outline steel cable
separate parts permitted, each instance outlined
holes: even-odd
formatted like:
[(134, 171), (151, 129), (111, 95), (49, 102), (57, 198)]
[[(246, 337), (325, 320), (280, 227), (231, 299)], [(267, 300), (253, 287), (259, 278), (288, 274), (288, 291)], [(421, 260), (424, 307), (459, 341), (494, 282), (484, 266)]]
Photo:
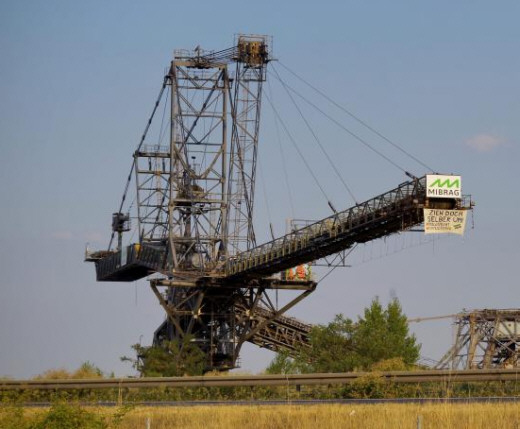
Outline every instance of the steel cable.
[[(281, 158), (283, 166), (283, 170), (285, 183), (287, 188), (292, 218), (295, 218), (295, 213), (293, 197), (288, 176), (287, 162), (281, 141), (280, 134), (279, 124), (277, 119), (273, 111), (274, 124), (275, 122), (276, 139), (280, 153)], [(271, 86), (269, 81), (267, 81), (268, 88), (271, 99), (273, 98)]]
[(342, 129), (361, 143), (375, 153), (392, 165), (406, 174), (408, 173), (404, 168), (395, 162), (387, 156), (374, 147), (369, 143), (365, 140), (347, 128), (342, 124), (331, 116), (325, 112), (314, 103), (298, 92), (293, 88), (286, 84), (287, 88), (304, 101)]
[(298, 154), (304, 163), (311, 176), (318, 187), (322, 194), (326, 199), (330, 207), (331, 205), (330, 200), (327, 194), (315, 175), (310, 166), (308, 162), (299, 148), (284, 122), (281, 118), (277, 110), (273, 104), (269, 96), (265, 94), (266, 98), (268, 101), (275, 114), (292, 144), (295, 148)]
[(353, 119), (362, 125), (382, 139), (407, 156), (425, 168), (430, 171), (435, 171), (435, 170), (403, 148), (399, 145), (385, 136), (370, 125), (341, 105), (328, 96), (322, 91), (304, 79), (296, 73), (282, 63), (278, 62), (281, 66), (298, 79), (319, 94), (324, 98)]
[[(155, 104), (149, 119), (143, 133), (137, 148), (136, 151), (137, 152), (141, 149), (147, 134), (152, 122), (154, 116), (157, 110), (168, 81), (170, 77), (166, 76), (165, 77)], [(136, 157), (134, 156), (132, 164), (126, 182), (123, 194), (119, 208), (118, 212), (122, 212), (123, 207), (128, 191), (130, 183), (131, 183), (132, 175), (136, 166)], [(108, 250), (110, 250), (115, 235), (115, 231), (112, 232), (108, 247)]]
[(358, 202), (352, 191), (343, 178), (336, 166), (323, 146), (321, 142), (303, 113), (291, 94), (286, 85), (279, 75), (277, 71), (273, 65), (273, 71), (274, 69), (277, 78), (284, 88), (303, 121), (316, 142), (329, 163), (345, 188), (350, 196), (357, 205)]

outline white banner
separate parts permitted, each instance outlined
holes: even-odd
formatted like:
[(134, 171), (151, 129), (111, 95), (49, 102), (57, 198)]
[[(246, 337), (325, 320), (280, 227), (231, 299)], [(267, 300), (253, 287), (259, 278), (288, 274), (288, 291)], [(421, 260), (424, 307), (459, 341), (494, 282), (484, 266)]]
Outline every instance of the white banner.
[(450, 210), (428, 209), (424, 209), (424, 226), (425, 234), (453, 233), (454, 234), (463, 235), (465, 228), (467, 214), (467, 210)]
[(461, 184), (461, 176), (435, 175), (426, 175), (426, 196), (429, 198), (444, 198), (459, 199), (462, 197)]

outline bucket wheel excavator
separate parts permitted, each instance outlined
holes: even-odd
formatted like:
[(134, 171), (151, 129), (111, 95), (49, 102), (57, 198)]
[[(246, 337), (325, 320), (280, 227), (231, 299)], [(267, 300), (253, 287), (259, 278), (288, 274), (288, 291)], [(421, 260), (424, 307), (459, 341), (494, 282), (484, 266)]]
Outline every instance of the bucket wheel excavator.
[[(112, 235), (108, 250), (87, 251), (85, 259), (95, 264), (97, 280), (103, 282), (131, 282), (147, 277), (152, 290), (167, 316), (154, 335), (154, 344), (158, 345), (167, 340), (189, 338), (206, 354), (208, 369), (224, 370), (235, 367), (242, 346), (246, 341), (276, 351), (282, 350), (292, 351), (308, 342), (310, 326), (286, 315), (287, 311), (314, 291), (317, 285), (310, 274), (307, 264), (367, 242), (423, 224), (433, 229), (452, 228), (460, 228), (466, 211), (473, 206), (460, 193), (460, 176), (426, 175), (420, 178), (410, 175), (409, 180), (380, 195), (302, 227), (263, 244), (257, 244), (253, 227), (255, 184), (263, 84), (266, 80), (268, 64), (272, 61), (271, 40), (268, 36), (238, 35), (232, 48), (219, 51), (176, 51), (144, 134), (133, 156), (131, 171), (120, 207), (112, 219)], [(146, 136), (161, 100), (169, 97), (169, 144), (147, 144)], [(131, 180), (136, 183), (136, 220), (138, 237), (134, 243), (123, 245), (123, 234), (130, 230), (131, 216), (123, 210)], [(274, 304), (273, 292), (287, 290), (290, 297), (280, 308)]]

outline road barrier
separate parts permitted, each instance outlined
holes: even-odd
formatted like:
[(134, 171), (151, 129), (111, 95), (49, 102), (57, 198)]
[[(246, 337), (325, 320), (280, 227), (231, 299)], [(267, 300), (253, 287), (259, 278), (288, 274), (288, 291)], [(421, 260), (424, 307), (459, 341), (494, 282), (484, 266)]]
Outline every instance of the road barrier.
[(144, 378), (77, 379), (55, 380), (0, 380), (0, 390), (56, 390), (122, 388), (191, 387), (274, 386), (286, 386), (347, 384), (366, 377), (379, 377), (392, 383), (465, 382), (510, 381), (520, 381), (520, 369), (493, 369), (489, 370), (440, 370), (375, 372), (298, 374), (276, 375), (253, 375), (209, 376)]

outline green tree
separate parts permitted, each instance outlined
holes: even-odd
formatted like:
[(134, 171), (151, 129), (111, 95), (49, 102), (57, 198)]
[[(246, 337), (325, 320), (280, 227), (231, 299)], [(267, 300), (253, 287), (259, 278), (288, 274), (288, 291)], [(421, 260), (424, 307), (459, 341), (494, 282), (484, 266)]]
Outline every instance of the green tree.
[(356, 365), (357, 360), (357, 356), (353, 348), (352, 337), (354, 326), (353, 322), (342, 315), (337, 315), (333, 321), (326, 325), (315, 325), (310, 332), (308, 345), (303, 345), (294, 353), (292, 358), (287, 351), (279, 352), (265, 371), (272, 374), (279, 373), (285, 374), (294, 373), (339, 372), (352, 371)]
[(333, 321), (326, 325), (318, 325), (313, 328), (310, 334), (309, 345), (300, 347), (292, 359), (287, 353), (277, 355), (266, 371), (273, 373), (280, 373), (347, 372), (355, 370), (369, 370), (377, 364), (384, 361), (402, 362), (407, 366), (414, 364), (419, 357), (420, 346), (416, 342), (415, 336), (409, 334), (407, 320), (397, 299), (392, 300), (385, 310), (376, 297), (356, 323), (342, 315), (337, 315)]
[(283, 350), (283, 351), (277, 353), (275, 357), (266, 369), (266, 374), (290, 374), (299, 373), (298, 365), (292, 357), (290, 356), (288, 351)]
[(326, 372), (345, 372), (352, 371), (357, 365), (358, 357), (355, 351), (355, 345), (353, 341), (353, 336), (355, 332), (355, 326), (352, 321), (340, 314), (336, 316), (334, 320), (327, 325), (320, 325), (313, 327), (310, 336), (310, 347), (304, 347), (299, 350), (299, 355), (296, 359), (300, 371), (305, 373)]
[(132, 346), (136, 353), (137, 358), (122, 357), (121, 360), (126, 361), (130, 361), (135, 369), (144, 377), (160, 377), (192, 375), (202, 375), (206, 366), (205, 356), (198, 346), (191, 342), (188, 336), (181, 342), (175, 340), (169, 341), (165, 341), (159, 346), (146, 347), (136, 344)]
[(420, 350), (420, 345), (416, 343), (416, 339), (414, 335), (410, 335), (406, 316), (402, 312), (401, 305), (397, 299), (393, 299), (384, 310), (378, 299), (376, 297), (372, 302), (370, 307), (364, 310), (364, 317), (360, 317), (356, 325), (353, 336), (353, 342), (360, 359), (360, 367), (365, 370), (369, 369), (379, 361), (401, 357), (406, 365), (412, 365), (418, 361)]

